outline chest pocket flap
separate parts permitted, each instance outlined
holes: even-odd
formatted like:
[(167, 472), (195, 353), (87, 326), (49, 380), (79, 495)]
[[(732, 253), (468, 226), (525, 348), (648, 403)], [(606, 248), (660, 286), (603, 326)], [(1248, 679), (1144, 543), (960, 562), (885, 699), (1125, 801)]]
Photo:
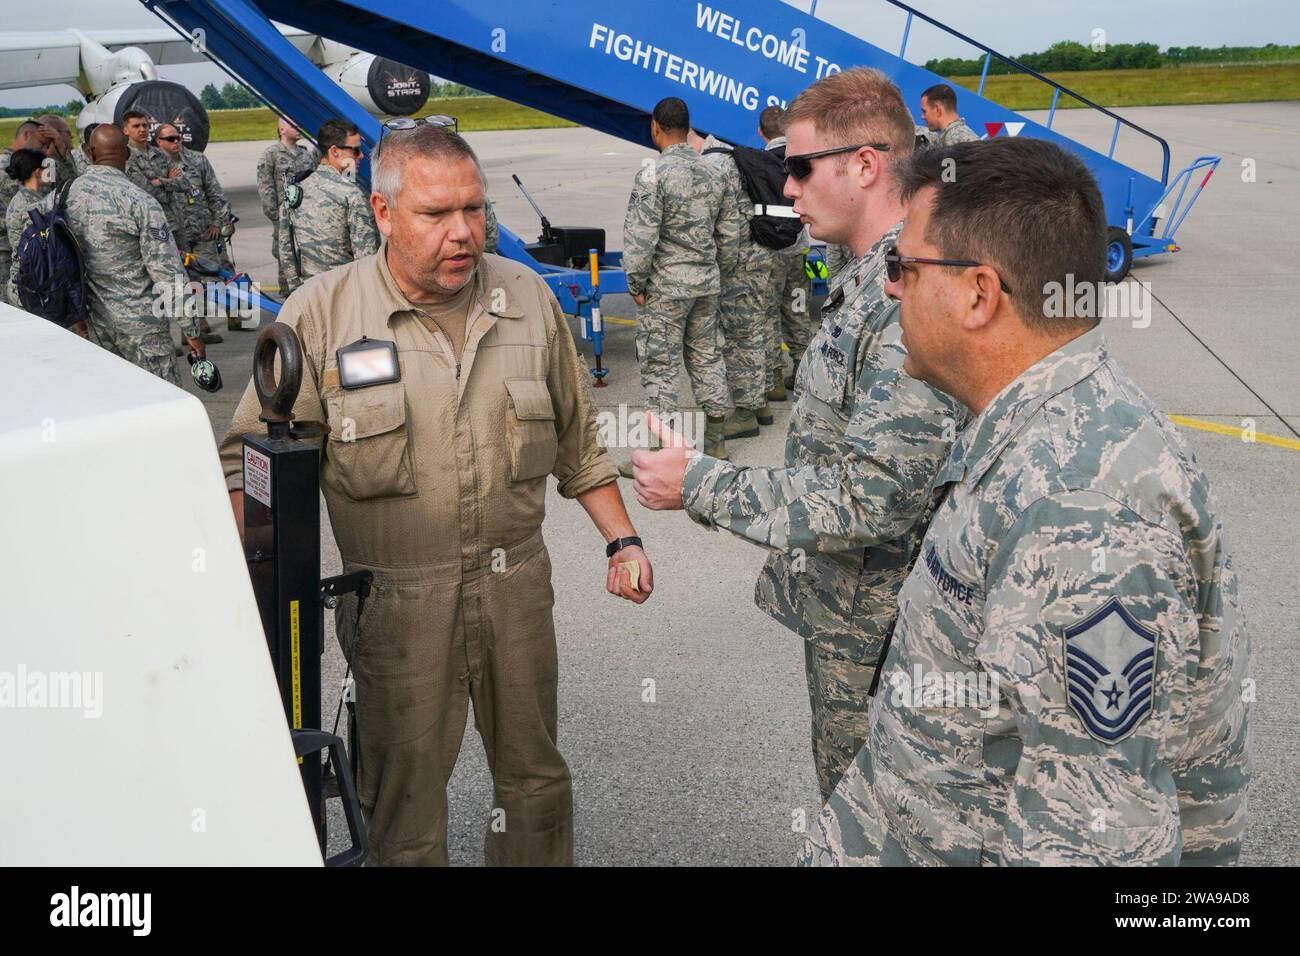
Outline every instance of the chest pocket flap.
[(555, 420), (555, 415), (551, 396), (545, 381), (529, 379), (513, 378), (505, 380), (505, 384), (513, 404), (516, 418), (523, 421), (542, 420)]
[(415, 494), (416, 487), (408, 432), (404, 382), (396, 382), (354, 390), (327, 389), (325, 396), (331, 428), (326, 458), (333, 463), (325, 475), (354, 500)]
[(841, 410), (852, 394), (852, 371), (855, 359), (854, 348), (856, 343), (841, 332), (840, 336), (827, 335), (823, 331), (816, 336), (806, 352), (800, 368), (801, 386), (822, 403)]
[(504, 380), (513, 408), (513, 414), (508, 415), (507, 428), (509, 440), (510, 481), (522, 481), (543, 477), (551, 472), (554, 467), (558, 448), (554, 409), (550, 393), (545, 380), (513, 378)]
[(383, 434), (404, 425), (406, 421), (406, 408), (404, 398), (404, 388), (399, 382), (381, 386), (375, 386), (350, 393), (343, 392), (343, 408), (345, 416), (351, 419), (354, 439), (361, 439)]

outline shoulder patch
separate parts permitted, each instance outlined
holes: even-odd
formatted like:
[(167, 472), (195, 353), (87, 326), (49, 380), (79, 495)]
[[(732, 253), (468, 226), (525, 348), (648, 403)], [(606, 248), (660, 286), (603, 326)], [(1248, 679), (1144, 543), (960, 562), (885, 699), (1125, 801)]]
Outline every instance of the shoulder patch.
[(1129, 736), (1149, 717), (1152, 709), (1156, 654), (1155, 634), (1135, 620), (1113, 597), (1103, 607), (1065, 630), (1064, 643), (1069, 709), (1080, 719), (1091, 736), (1107, 745), (1117, 743)]
[(159, 241), (167, 241), (170, 236), (170, 228), (166, 225), (156, 227), (148, 227), (148, 234), (153, 238)]

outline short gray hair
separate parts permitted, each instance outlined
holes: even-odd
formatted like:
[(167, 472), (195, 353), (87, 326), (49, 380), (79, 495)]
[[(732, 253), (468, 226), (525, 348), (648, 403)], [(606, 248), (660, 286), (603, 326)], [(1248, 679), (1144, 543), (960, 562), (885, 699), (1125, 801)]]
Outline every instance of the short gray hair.
[(392, 203), (400, 190), (404, 165), (413, 154), (426, 159), (468, 159), (473, 162), (486, 188), (486, 179), (476, 154), (465, 139), (447, 127), (422, 123), (409, 130), (388, 131), (382, 136), (371, 155), (371, 189)]

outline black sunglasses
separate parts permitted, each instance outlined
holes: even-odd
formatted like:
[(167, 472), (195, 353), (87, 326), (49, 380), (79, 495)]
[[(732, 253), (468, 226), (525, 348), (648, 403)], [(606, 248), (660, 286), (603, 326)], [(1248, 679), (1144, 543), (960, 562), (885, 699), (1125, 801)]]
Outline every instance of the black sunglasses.
[[(892, 245), (886, 251), (884, 257), (887, 277), (890, 282), (900, 282), (902, 275), (902, 265), (907, 264), (928, 264), (961, 267), (979, 267), (987, 264), (970, 260), (944, 259), (904, 256), (899, 254), (896, 245)], [(999, 275), (999, 283), (1003, 292), (1009, 295), (1013, 292)]]
[(161, 136), (157, 137), (157, 140), (163, 142), (175, 142), (180, 141), (182, 137), (175, 135), (170, 136)]
[(333, 147), (342, 150), (346, 150), (352, 152), (354, 156), (360, 158), (363, 154), (363, 150), (361, 146), (338, 145)]
[(833, 148), (805, 154), (787, 155), (784, 160), (784, 167), (787, 175), (797, 180), (802, 180), (808, 177), (812, 171), (812, 160), (828, 156), (853, 152), (863, 148), (871, 148), (880, 151), (886, 151), (890, 148), (888, 144), (874, 143), (865, 143), (856, 145)]

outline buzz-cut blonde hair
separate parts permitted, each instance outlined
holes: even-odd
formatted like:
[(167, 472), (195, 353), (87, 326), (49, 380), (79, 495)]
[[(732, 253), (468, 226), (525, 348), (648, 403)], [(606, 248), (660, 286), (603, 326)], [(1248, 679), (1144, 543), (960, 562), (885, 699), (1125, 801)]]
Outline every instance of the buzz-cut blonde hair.
[(907, 159), (915, 148), (915, 123), (899, 89), (883, 72), (873, 68), (855, 67), (820, 79), (800, 93), (789, 106), (783, 118), (786, 129), (796, 122), (809, 121), (819, 135), (830, 141), (829, 146), (849, 146), (858, 143), (883, 143), (889, 146), (886, 166), (891, 167)]

